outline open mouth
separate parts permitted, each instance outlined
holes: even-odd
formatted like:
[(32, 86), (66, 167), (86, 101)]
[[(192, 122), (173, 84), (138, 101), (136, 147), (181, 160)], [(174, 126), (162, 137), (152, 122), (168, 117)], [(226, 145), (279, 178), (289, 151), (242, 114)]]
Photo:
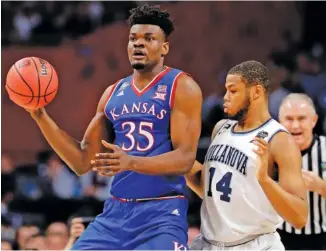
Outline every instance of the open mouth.
[(133, 57), (137, 59), (142, 58), (146, 57), (145, 56), (145, 53), (141, 51), (136, 51), (133, 53)]

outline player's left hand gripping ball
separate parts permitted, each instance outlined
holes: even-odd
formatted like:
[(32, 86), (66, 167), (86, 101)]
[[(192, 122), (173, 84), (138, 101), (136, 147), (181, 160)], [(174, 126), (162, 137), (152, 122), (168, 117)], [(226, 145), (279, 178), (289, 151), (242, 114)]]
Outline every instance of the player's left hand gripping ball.
[(107, 148), (113, 151), (112, 153), (98, 153), (95, 155), (96, 159), (91, 161), (91, 163), (93, 170), (94, 171), (98, 172), (99, 175), (104, 176), (108, 176), (110, 177), (115, 175), (118, 173), (132, 169), (132, 156), (129, 155), (124, 152), (119, 146), (112, 144), (109, 143), (103, 140), (102, 139), (102, 144)]
[(254, 143), (257, 147), (256, 146), (253, 150), (258, 156), (258, 163), (256, 171), (256, 176), (258, 180), (258, 181), (262, 181), (268, 178), (268, 172), (269, 152), (269, 146), (267, 142), (263, 139), (259, 137), (255, 137), (253, 141), (253, 145)]

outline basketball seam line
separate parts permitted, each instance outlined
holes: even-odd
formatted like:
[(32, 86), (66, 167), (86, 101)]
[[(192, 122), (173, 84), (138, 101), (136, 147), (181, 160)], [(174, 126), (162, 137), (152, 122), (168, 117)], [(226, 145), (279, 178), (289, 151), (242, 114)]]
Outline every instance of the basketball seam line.
[[(9, 89), (11, 91), (18, 95), (25, 97), (32, 97), (24, 94), (22, 94), (20, 93), (15, 91), (11, 88), (10, 87), (9, 85), (6, 85)], [(56, 89), (54, 90), (49, 93), (45, 95), (35, 96), (33, 96), (33, 98), (36, 97), (43, 97), (48, 96), (52, 94), (56, 91), (58, 90)], [(27, 103), (28, 104), (31, 102)]]
[(38, 68), (34, 59), (34, 57), (31, 57), (31, 59), (32, 59), (36, 69), (36, 71), (38, 78), (38, 88), (39, 86), (38, 91), (38, 93), (39, 95), (37, 96), (38, 98), (37, 102), (36, 107), (38, 107), (40, 100), (40, 89), (41, 89), (40, 78)]
[(22, 76), (20, 72), (16, 66), (16, 62), (14, 65), (14, 67), (15, 69), (18, 74), (22, 80), (30, 90), (32, 94), (32, 95), (28, 97), (31, 97), (31, 99), (26, 105), (30, 104), (32, 101), (34, 97), (34, 93), (32, 89), (25, 80)]
[(49, 81), (46, 87), (44, 94), (45, 95), (44, 98), (45, 102), (48, 103), (49, 103), (46, 98), (46, 94), (49, 86), (50, 86), (52, 80), (53, 74), (53, 70), (54, 70), (51, 64), (51, 76)]

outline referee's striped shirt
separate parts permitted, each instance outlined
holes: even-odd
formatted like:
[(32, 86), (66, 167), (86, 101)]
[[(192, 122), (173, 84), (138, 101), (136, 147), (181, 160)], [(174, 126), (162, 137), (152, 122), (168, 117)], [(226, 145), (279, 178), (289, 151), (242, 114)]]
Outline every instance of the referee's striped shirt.
[[(306, 235), (326, 233), (326, 199), (320, 195), (314, 192), (308, 192), (308, 197), (309, 211), (308, 218), (306, 226), (302, 229), (298, 230), (292, 227), (289, 223), (285, 222), (278, 228), (289, 233)], [(320, 177), (326, 180), (326, 137), (314, 135), (312, 143), (310, 147), (304, 151), (302, 151), (302, 169), (314, 172)]]

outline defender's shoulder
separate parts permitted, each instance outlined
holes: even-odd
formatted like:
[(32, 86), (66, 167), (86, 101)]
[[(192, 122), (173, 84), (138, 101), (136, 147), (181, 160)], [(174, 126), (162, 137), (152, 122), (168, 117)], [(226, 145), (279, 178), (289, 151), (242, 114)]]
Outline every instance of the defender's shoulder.
[(228, 124), (231, 126), (232, 124), (236, 122), (236, 121), (228, 119), (223, 119), (216, 123), (216, 125), (215, 125), (211, 136), (211, 140), (212, 142), (218, 132), (223, 128), (221, 127), (223, 127)]
[(291, 138), (291, 136), (287, 129), (281, 124), (277, 121), (273, 119), (272, 120), (266, 127), (266, 130), (270, 131), (267, 139), (268, 142), (271, 142), (275, 136), (281, 133), (282, 134), (286, 133), (285, 134), (285, 137), (290, 136)]
[(287, 131), (282, 129), (277, 131), (276, 131), (268, 141), (270, 145), (271, 153), (273, 155), (286, 155), (290, 153), (293, 153), (299, 156), (300, 155), (301, 156), (299, 148), (291, 134)]
[(279, 122), (274, 119), (272, 119), (272, 124), (273, 126), (283, 130), (286, 132), (288, 132), (288, 130)]

